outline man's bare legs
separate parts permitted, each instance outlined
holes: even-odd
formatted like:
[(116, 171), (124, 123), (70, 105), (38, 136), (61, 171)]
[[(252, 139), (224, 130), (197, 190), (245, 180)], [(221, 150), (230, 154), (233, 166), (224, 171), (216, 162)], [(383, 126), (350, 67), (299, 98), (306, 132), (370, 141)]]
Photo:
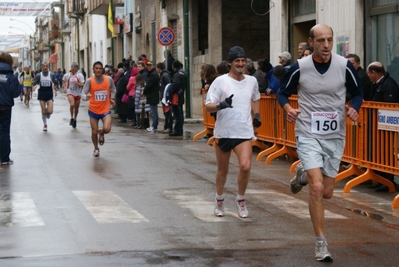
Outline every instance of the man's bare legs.
[(90, 117), (91, 135), (92, 142), (94, 146), (94, 150), (98, 150), (98, 120), (92, 117)]
[(70, 125), (74, 128), (76, 128), (76, 121), (79, 110), (80, 102), (80, 100), (76, 100), (74, 95), (68, 95), (68, 101), (70, 105), (70, 114), (71, 118)]
[(80, 98), (79, 100), (75, 100), (74, 107), (74, 118), (76, 121), (78, 113), (79, 112), (80, 102)]
[(107, 134), (111, 131), (111, 127), (112, 119), (110, 114), (108, 115), (106, 115), (102, 120), (103, 123), (102, 134)]
[(249, 180), (251, 166), (252, 154), (252, 141), (248, 140), (235, 147), (234, 150), (237, 156), (239, 164), (239, 173), (237, 178), (238, 188), (238, 195), (243, 196), (244, 196)]
[(306, 171), (306, 179), (308, 183), (309, 187), (309, 210), (314, 230), (316, 237), (324, 237), (324, 208), (323, 199), (330, 199), (333, 194), (335, 180), (330, 177), (324, 176), (319, 168), (315, 168)]
[(219, 196), (223, 195), (224, 188), (227, 178), (228, 171), (229, 167), (229, 161), (231, 153), (231, 151), (227, 152), (222, 151), (216, 144), (215, 149), (218, 168), (216, 174), (216, 192)]
[(48, 120), (53, 112), (53, 101), (51, 100), (46, 101), (42, 100), (40, 100), (40, 104), (42, 116), (43, 126), (43, 131), (47, 131), (47, 118)]
[(24, 87), (23, 89), (25, 98), (24, 102), (27, 107), (29, 107), (29, 103), (31, 95), (31, 93), (32, 89), (30, 88)]
[[(233, 149), (237, 156), (239, 165), (239, 171), (237, 179), (237, 184), (238, 186), (236, 202), (238, 206), (239, 212), (240, 217), (248, 217), (248, 212), (245, 205), (245, 200), (244, 196), (248, 184), (250, 173), (252, 154), (252, 144), (250, 139), (238, 145)], [(218, 146), (215, 146), (216, 156), (217, 160), (218, 168), (216, 175), (216, 201), (215, 216), (223, 216), (223, 204), (218, 202), (223, 201), (224, 197), (222, 199), (225, 183), (226, 183), (229, 166), (229, 162), (231, 151), (227, 152), (223, 152)]]
[(51, 100), (46, 101), (40, 100), (40, 104), (41, 108), (42, 116), (47, 116), (45, 117), (49, 118), (53, 112), (53, 101)]
[(104, 142), (104, 134), (108, 134), (111, 130), (111, 125), (112, 121), (111, 114), (107, 115), (102, 119), (103, 127), (102, 129), (99, 129), (98, 124), (98, 120), (94, 118), (90, 117), (90, 122), (92, 133), (91, 131), (91, 136), (92, 142), (94, 146), (94, 156), (99, 156), (99, 144), (102, 145), (99, 141), (102, 139)]

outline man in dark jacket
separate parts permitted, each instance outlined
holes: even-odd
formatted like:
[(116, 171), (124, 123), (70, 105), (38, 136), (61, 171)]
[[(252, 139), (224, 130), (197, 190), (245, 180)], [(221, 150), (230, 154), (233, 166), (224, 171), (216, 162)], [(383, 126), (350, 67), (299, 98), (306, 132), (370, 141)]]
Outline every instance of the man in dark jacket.
[(116, 91), (115, 100), (116, 102), (115, 113), (117, 113), (120, 119), (119, 123), (125, 123), (127, 122), (128, 112), (129, 112), (128, 107), (128, 103), (124, 103), (120, 100), (122, 100), (122, 96), (127, 93), (127, 89), (126, 89), (130, 76), (130, 70), (131, 72), (130, 63), (126, 60), (123, 64), (124, 73), (122, 75), (118, 80), (116, 84)]
[(349, 54), (344, 58), (346, 58), (352, 63), (354, 67), (357, 71), (363, 92), (363, 99), (366, 101), (370, 101), (371, 93), (371, 85), (370, 79), (367, 74), (365, 70), (361, 67), (360, 62), (360, 58), (358, 55), (354, 54)]
[(171, 136), (183, 136), (183, 129), (184, 117), (183, 112), (184, 96), (186, 84), (187, 76), (186, 72), (183, 68), (182, 63), (177, 60), (172, 63), (172, 67), (174, 72), (172, 79), (173, 87), (173, 94), (178, 94), (178, 105), (172, 106), (172, 112), (175, 119), (175, 124), (173, 132), (168, 135)]
[(10, 132), (11, 118), (12, 108), (14, 105), (14, 99), (20, 95), (19, 84), (18, 78), (14, 76), (12, 68), (13, 60), (10, 54), (6, 53), (1, 53), (0, 56), (0, 165), (10, 165), (14, 162), (10, 159), (11, 147)]
[(268, 84), (267, 80), (265, 79), (264, 78), (260, 70), (261, 69), (256, 69), (253, 62), (247, 62), (246, 66), (246, 70), (247, 74), (252, 76), (256, 78), (258, 82), (259, 87), (259, 91), (260, 93), (264, 93), (266, 88), (267, 88)]
[[(170, 83), (171, 83), (171, 78), (170, 74), (166, 69), (165, 71), (165, 67), (164, 63), (161, 62), (156, 65), (156, 70), (159, 75), (160, 78), (159, 83), (160, 99), (163, 100), (164, 95), (165, 91), (165, 87)], [(170, 133), (172, 130), (172, 123), (173, 125), (172, 116), (172, 112), (169, 105), (167, 106), (163, 103), (162, 102), (163, 111), (165, 119), (164, 129), (163, 129), (162, 133)], [(163, 101), (166, 101), (166, 97), (165, 100)]]
[[(398, 85), (392, 77), (390, 77), (389, 73), (385, 71), (384, 66), (379, 62), (377, 61), (370, 64), (367, 69), (367, 74), (373, 84), (370, 96), (370, 101), (384, 102), (399, 103), (399, 89)], [(394, 181), (394, 176), (393, 174), (380, 171), (374, 171), (379, 175), (385, 178), (390, 181), (396, 186), (396, 184)], [(380, 192), (388, 192), (388, 187), (377, 183), (370, 188), (375, 188), (375, 191)]]
[(145, 82), (146, 81), (147, 81), (148, 72), (147, 72), (145, 63), (141, 61), (140, 60), (137, 64), (138, 70), (139, 68), (139, 73), (141, 74)]
[(152, 125), (148, 128), (147, 129), (148, 132), (153, 132), (157, 131), (158, 123), (158, 108), (157, 106), (159, 102), (159, 76), (152, 61), (148, 61), (146, 65), (147, 65), (147, 73), (148, 73), (145, 87), (143, 91), (143, 93), (146, 97), (146, 103), (150, 105), (150, 113), (152, 120)]
[(389, 73), (385, 71), (384, 67), (381, 63), (376, 61), (370, 64), (367, 69), (367, 73), (370, 79), (373, 84), (371, 92), (371, 97), (369, 98), (373, 101), (384, 102), (399, 103), (399, 90), (398, 85), (395, 80), (391, 77)]

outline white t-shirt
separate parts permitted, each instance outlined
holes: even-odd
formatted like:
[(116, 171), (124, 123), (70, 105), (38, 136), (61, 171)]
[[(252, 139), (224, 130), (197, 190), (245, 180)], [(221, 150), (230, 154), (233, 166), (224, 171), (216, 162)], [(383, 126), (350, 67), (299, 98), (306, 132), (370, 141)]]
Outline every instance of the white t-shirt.
[(251, 103), (260, 99), (260, 94), (258, 88), (259, 87), (256, 78), (246, 75), (242, 81), (238, 81), (225, 74), (215, 79), (208, 90), (205, 104), (212, 103), (218, 103), (225, 100), (228, 97), (233, 94), (232, 103), (232, 108), (228, 108), (217, 111), (217, 119), (215, 124), (214, 135), (215, 138), (224, 138), (247, 139), (255, 139), (253, 125), (252, 126), (251, 107)]
[(71, 94), (72, 95), (76, 96), (80, 96), (82, 87), (80, 87), (77, 85), (78, 81), (80, 83), (84, 83), (84, 76), (80, 73), (73, 74), (70, 72), (63, 76), (63, 82), (64, 80), (67, 84), (67, 95)]

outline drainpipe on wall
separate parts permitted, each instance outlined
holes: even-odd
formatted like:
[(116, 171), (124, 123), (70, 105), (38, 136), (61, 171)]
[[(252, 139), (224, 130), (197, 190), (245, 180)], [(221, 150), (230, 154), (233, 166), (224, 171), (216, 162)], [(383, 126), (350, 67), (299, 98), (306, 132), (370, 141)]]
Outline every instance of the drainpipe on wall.
[(61, 48), (61, 67), (62, 67), (61, 69), (65, 68), (65, 57), (64, 52), (65, 48), (64, 41), (64, 37), (62, 37)]
[(86, 19), (87, 32), (86, 30), (87, 36), (87, 50), (85, 54), (86, 56), (86, 69), (85, 71), (87, 75), (86, 74), (86, 78), (91, 76), (90, 71), (91, 73), (90, 61), (90, 57), (89, 53), (91, 52), (90, 49), (90, 37), (89, 32), (90, 34), (89, 23), (89, 17), (87, 14)]
[(76, 33), (77, 47), (76, 45), (77, 49), (77, 63), (80, 67), (80, 43), (79, 34), (80, 36), (79, 31), (79, 22), (78, 13), (77, 16), (75, 20), (76, 26)]
[(64, 0), (61, 0), (60, 3), (60, 18), (59, 29), (59, 33), (61, 36), (61, 44), (60, 42), (61, 48), (61, 69), (65, 68), (65, 58), (64, 52), (65, 48), (64, 41), (64, 34), (60, 32), (64, 30), (65, 19), (64, 14)]
[(190, 61), (189, 40), (190, 42), (189, 35), (189, 9), (188, 0), (184, 0), (183, 4), (184, 20), (184, 56), (185, 62), (184, 66), (185, 66), (187, 71), (186, 92), (186, 118), (191, 118), (191, 105), (190, 76)]
[[(115, 66), (114, 63), (114, 38), (111, 32), (111, 65), (114, 66)], [(111, 9), (112, 15), (113, 20), (114, 18), (114, 13), (113, 0), (110, 0)], [(107, 17), (108, 19), (108, 16)]]

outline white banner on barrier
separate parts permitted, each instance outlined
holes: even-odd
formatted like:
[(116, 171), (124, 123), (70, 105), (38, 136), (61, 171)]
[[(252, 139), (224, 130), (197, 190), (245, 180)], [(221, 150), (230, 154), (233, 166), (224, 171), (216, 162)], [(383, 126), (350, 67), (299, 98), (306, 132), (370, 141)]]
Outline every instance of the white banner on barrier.
[(387, 110), (379, 109), (378, 112), (378, 128), (379, 130), (383, 130), (394, 131), (399, 132), (399, 111), (393, 110)]
[(51, 2), (0, 2), (0, 16), (50, 16), (51, 14)]

